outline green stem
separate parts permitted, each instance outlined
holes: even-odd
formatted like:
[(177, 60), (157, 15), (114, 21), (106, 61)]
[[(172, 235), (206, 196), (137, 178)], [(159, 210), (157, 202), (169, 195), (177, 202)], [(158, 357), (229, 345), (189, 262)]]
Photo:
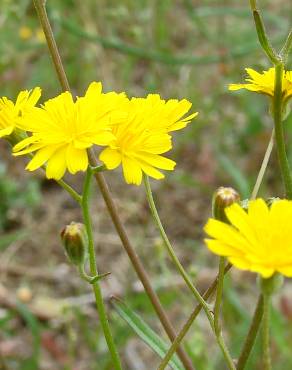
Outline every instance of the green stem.
[(169, 255), (183, 279), (198, 301), (198, 302), (202, 304), (204, 310), (211, 325), (212, 329), (214, 329), (213, 322), (213, 318), (207, 304), (196, 288), (193, 284), (190, 278), (178, 259), (168, 238), (162, 224), (156, 208), (151, 189), (149, 179), (147, 175), (143, 175), (143, 177), (147, 198), (152, 215), (156, 224), (158, 228), (163, 241), (165, 245)]
[(66, 75), (62, 62), (59, 52), (53, 52), (58, 50), (54, 36), (47, 14), (45, 5), (46, 1), (42, 0), (33, 0), (36, 11), (44, 32), (49, 49), (51, 53), (53, 63), (60, 82), (62, 87), (63, 91), (70, 91), (70, 87)]
[(218, 284), (217, 285), (216, 296), (214, 308), (214, 327), (216, 335), (217, 335), (221, 332), (221, 328), (219, 320), (220, 318), (220, 310), (222, 299), (225, 270), (225, 258), (220, 256), (219, 261)]
[[(91, 169), (88, 169), (86, 175), (83, 191), (82, 202), (81, 204), (82, 208), (84, 222), (88, 236), (88, 248), (90, 271), (91, 275), (94, 276), (98, 275), (96, 264), (96, 260), (94, 244), (92, 227), (91, 220), (89, 203), (90, 197), (90, 187), (91, 183), (92, 173)], [(97, 310), (99, 315), (99, 318), (103, 331), (111, 356), (113, 364), (115, 370), (122, 370), (122, 368), (118, 353), (113, 339), (108, 320), (105, 307), (102, 296), (100, 285), (98, 281), (92, 284), (94, 292), (96, 303)]]
[(211, 313), (209, 309), (208, 305), (192, 282), (190, 278), (177, 257), (170, 242), (164, 229), (157, 211), (153, 197), (148, 176), (144, 174), (143, 177), (147, 197), (150, 209), (155, 222), (159, 230), (160, 234), (168, 252), (168, 253), (180, 274), (187, 285), (197, 300), (202, 306), (209, 321), (210, 325), (216, 336), (219, 345), (221, 349), (227, 363), (230, 369), (235, 369), (233, 361), (226, 347), (222, 337), (221, 332), (219, 333), (215, 332), (214, 321)]
[(57, 183), (67, 191), (76, 202), (80, 204), (82, 200), (82, 196), (75, 191), (71, 186), (64, 181), (62, 180), (56, 180)]
[(263, 301), (263, 360), (264, 370), (270, 370), (272, 369), (271, 365), (270, 346), (270, 315), (270, 306), (271, 296), (268, 294), (264, 294)]
[(292, 199), (292, 181), (290, 168), (286, 152), (285, 142), (284, 135), (282, 119), (282, 86), (283, 70), (284, 68), (282, 63), (278, 63), (275, 67), (275, 77), (273, 109), (273, 113), (275, 133), (275, 138), (277, 149), (279, 163), (282, 176), (286, 191), (286, 195), (288, 199)]
[[(126, 231), (122, 222), (106, 181), (102, 173), (96, 172), (94, 176), (104, 200), (113, 223), (120, 238), (123, 246), (150, 300), (161, 323), (171, 341), (176, 337), (176, 333), (162, 306), (158, 296), (152, 287), (149, 277), (141, 261), (129, 239)], [(54, 37), (46, 11), (45, 6), (45, 2), (41, 0), (34, 0), (34, 2), (40, 22), (45, 34), (50, 54), (52, 58), (59, 80), (64, 91), (69, 91), (70, 87)], [(177, 351), (179, 357), (187, 370), (193, 370), (194, 368), (189, 358), (183, 348), (179, 347)], [(97, 161), (92, 148), (88, 150), (90, 165), (95, 168), (100, 164)]]
[[(193, 311), (180, 331), (160, 364), (158, 368), (158, 370), (164, 370), (181, 342), (188, 332), (194, 321), (200, 312), (202, 308), (202, 304), (198, 304)], [(205, 301), (209, 299), (217, 288), (219, 273), (217, 276), (211, 284), (204, 293), (202, 297)], [(230, 262), (225, 268), (224, 272), (225, 274), (229, 271), (232, 266)]]
[(257, 304), (253, 317), (250, 327), (237, 363), (237, 367), (235, 368), (238, 370), (243, 370), (245, 367), (250, 354), (254, 344), (262, 321), (263, 313), (263, 295), (260, 295)]
[(281, 51), (280, 50), (280, 55), (283, 60), (284, 63), (286, 63), (288, 58), (289, 53), (292, 46), (292, 31), (291, 29), (288, 35), (284, 45)]
[(256, 199), (259, 189), (261, 184), (268, 165), (268, 164), (271, 154), (274, 144), (275, 131), (273, 128), (272, 132), (266, 151), (262, 162), (261, 167), (258, 173), (257, 177), (250, 199)]

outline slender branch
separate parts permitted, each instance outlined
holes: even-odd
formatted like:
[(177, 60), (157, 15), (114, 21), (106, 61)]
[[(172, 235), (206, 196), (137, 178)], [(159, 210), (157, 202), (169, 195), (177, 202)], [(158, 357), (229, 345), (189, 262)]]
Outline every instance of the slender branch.
[(268, 294), (264, 294), (263, 301), (263, 360), (264, 370), (270, 370), (272, 369), (271, 365), (270, 344), (270, 336), (269, 334), (270, 330), (269, 326), (270, 322), (270, 304), (271, 296)]
[[(113, 223), (120, 238), (123, 246), (130, 259), (133, 266), (153, 306), (158, 317), (170, 340), (173, 341), (176, 336), (176, 333), (161, 304), (159, 299), (152, 286), (150, 280), (146, 271), (134, 248), (130, 242), (125, 229), (123, 225), (107, 184), (102, 173), (96, 172), (94, 176), (98, 185), (107, 207)], [(58, 49), (54, 37), (46, 11), (45, 7), (45, 3), (40, 0), (33, 0), (39, 17), (39, 19), (45, 34), (49, 50), (61, 85), (64, 91), (70, 91), (70, 88)], [(177, 351), (179, 357), (187, 370), (193, 370), (194, 368), (190, 359), (183, 349), (180, 346)], [(89, 150), (88, 153), (91, 167), (97, 167), (98, 163), (95, 157), (93, 150)]]
[[(157, 370), (164, 370), (172, 356), (175, 353), (176, 349), (183, 339), (189, 330), (193, 323), (196, 318), (200, 312), (202, 308), (202, 304), (198, 304), (193, 311), (185, 323), (166, 354), (159, 366)], [(211, 284), (204, 293), (202, 297), (206, 301), (210, 298), (216, 289), (217, 287), (219, 275), (217, 275), (213, 282)], [(229, 263), (225, 268), (224, 272), (225, 274), (231, 269), (232, 265)]]
[(280, 52), (280, 55), (284, 63), (286, 63), (288, 58), (288, 56), (292, 46), (292, 31), (291, 29), (288, 35), (284, 45)]
[(178, 259), (170, 242), (164, 229), (155, 205), (148, 176), (144, 174), (143, 177), (146, 193), (150, 209), (155, 222), (159, 230), (161, 236), (163, 240), (169, 255), (185, 282), (195, 297), (197, 301), (201, 304), (204, 311), (207, 317), (211, 327), (216, 336), (217, 341), (222, 351), (224, 357), (228, 365), (229, 369), (235, 369), (233, 361), (228, 351), (223, 339), (221, 332), (216, 332), (214, 325), (214, 321), (212, 315), (206, 302), (192, 282), (190, 278)]
[(263, 295), (260, 295), (257, 304), (253, 317), (249, 330), (242, 349), (241, 353), (237, 362), (237, 366), (236, 369), (239, 370), (243, 370), (245, 367), (250, 354), (256, 339), (261, 323), (263, 315)]
[(287, 156), (286, 151), (284, 135), (282, 120), (282, 110), (283, 102), (282, 91), (283, 69), (283, 65), (284, 64), (280, 63), (275, 66), (275, 79), (274, 96), (273, 113), (275, 133), (275, 138), (277, 149), (279, 163), (282, 176), (286, 191), (286, 195), (288, 199), (292, 199), (292, 180), (290, 167)]
[[(88, 250), (89, 258), (90, 272), (92, 276), (97, 276), (98, 274), (96, 263), (96, 260), (94, 244), (92, 227), (89, 204), (90, 198), (90, 187), (92, 175), (90, 168), (88, 168), (85, 179), (84, 184), (82, 200), (82, 209), (84, 222), (86, 229), (88, 237)], [(99, 281), (95, 281), (92, 285), (94, 292), (96, 303), (97, 310), (99, 315), (99, 318), (103, 331), (111, 356), (115, 370), (122, 370), (122, 366), (120, 360), (118, 352), (116, 348), (110, 328), (108, 320), (100, 286)]]
[[(152, 287), (147, 273), (140, 259), (129, 241), (127, 234), (121, 221), (118, 214), (118, 211), (109, 190), (108, 186), (102, 173), (95, 173), (94, 175), (109, 212), (118, 234), (122, 242), (122, 244), (127, 253), (138, 276), (155, 310), (157, 315), (169, 338), (173, 342), (176, 337), (175, 331), (171, 323), (166, 315), (158, 297)], [(189, 370), (195, 369), (182, 347), (177, 346), (175, 350), (180, 358), (186, 369)], [(97, 161), (92, 150), (89, 153), (91, 163), (97, 163)]]
[(156, 224), (158, 228), (162, 239), (166, 247), (168, 253), (174, 264), (185, 282), (197, 300), (202, 306), (204, 310), (211, 325), (212, 329), (214, 329), (214, 323), (212, 315), (207, 304), (202, 297), (197, 289), (193, 284), (190, 278), (177, 257), (173, 248), (169, 240), (162, 224), (154, 201), (150, 184), (149, 179), (147, 175), (143, 175), (143, 177), (147, 198), (152, 215)]
[(257, 177), (250, 199), (254, 199), (256, 198), (261, 184), (268, 165), (268, 164), (274, 144), (275, 130), (273, 129), (263, 160), (259, 171)]
[(219, 320), (220, 318), (220, 310), (222, 299), (223, 290), (223, 286), (225, 271), (225, 258), (223, 257), (219, 257), (219, 264), (218, 281), (216, 293), (216, 296), (214, 308), (214, 328), (215, 332), (217, 335), (221, 332), (221, 328)]
[(76, 202), (80, 204), (82, 200), (82, 197), (68, 184), (63, 180), (62, 179), (60, 180), (56, 180), (57, 183), (67, 191)]
[(51, 53), (52, 60), (61, 85), (64, 91), (69, 91), (70, 88), (62, 62), (54, 36), (47, 14), (45, 5), (45, 1), (39, 0), (33, 0), (37, 13), (45, 35), (48, 47)]

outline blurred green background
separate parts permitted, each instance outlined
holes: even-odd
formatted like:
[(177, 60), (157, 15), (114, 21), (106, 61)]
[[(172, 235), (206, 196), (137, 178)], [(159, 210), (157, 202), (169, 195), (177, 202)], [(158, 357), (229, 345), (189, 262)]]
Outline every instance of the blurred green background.
[[(202, 226), (209, 215), (212, 192), (220, 185), (234, 186), (245, 199), (250, 194), (268, 142), (272, 127), (267, 97), (245, 92), (228, 92), (228, 83), (244, 81), (246, 66), (262, 71), (270, 66), (258, 43), (248, 1), (134, 0), (47, 0), (48, 12), (72, 89), (77, 95), (82, 94), (92, 80), (102, 81), (105, 90), (125, 91), (129, 96), (142, 96), (155, 91), (165, 98), (186, 98), (193, 102), (193, 110), (200, 113), (197, 119), (175, 137), (175, 147), (170, 156), (177, 161), (177, 169), (164, 180), (154, 185), (162, 218), (183, 264), (193, 276), (200, 289), (206, 288), (216, 272), (217, 260), (207, 252), (202, 242)], [(111, 368), (88, 288), (67, 263), (60, 245), (58, 234), (63, 225), (81, 217), (79, 209), (54, 183), (44, 179), (41, 173), (28, 174), (23, 171), (25, 160), (11, 158), (9, 146), (2, 140), (0, 147), (0, 369), (36, 369), (105, 370)], [(20, 90), (40, 85), (43, 90), (42, 101), (59, 94), (60, 89), (31, 0), (0, 0), (0, 77), (1, 95), (14, 99)], [(167, 258), (150, 218), (142, 188), (125, 185), (120, 173), (109, 173), (108, 178), (129, 233), (175, 326), (179, 329), (195, 304)], [(93, 207), (100, 272), (112, 271), (111, 277), (104, 282), (105, 296), (118, 295), (159, 333), (163, 332), (115, 234), (101, 199), (96, 193), (97, 201)], [(224, 332), (234, 357), (239, 353), (256, 300), (257, 289), (254, 275), (233, 271), (225, 281)], [(275, 298), (272, 327), (274, 370), (292, 369), (290, 346), (292, 336), (292, 311), (291, 284), (286, 283), (282, 293)], [(126, 370), (154, 370), (160, 359), (140, 341), (115, 311), (111, 309), (111, 321)], [(205, 318), (201, 314), (184, 343), (198, 370), (224, 369), (221, 355), (217, 349)], [(280, 48), (292, 24), (292, 5), (290, 0), (268, 0), (259, 2), (269, 35), (275, 48)], [(284, 196), (274, 151), (260, 194), (264, 196)], [(247, 369), (261, 369), (259, 340)], [(292, 141), (292, 114), (286, 120), (287, 143)], [(81, 187), (82, 175), (67, 178), (77, 188)], [(292, 162), (292, 149), (288, 144), (289, 157)], [(290, 56), (287, 69), (292, 69)]]

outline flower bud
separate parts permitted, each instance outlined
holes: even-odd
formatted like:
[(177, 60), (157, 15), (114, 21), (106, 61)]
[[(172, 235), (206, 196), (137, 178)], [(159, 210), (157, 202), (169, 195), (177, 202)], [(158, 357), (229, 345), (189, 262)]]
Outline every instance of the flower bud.
[(85, 225), (81, 223), (71, 222), (71, 224), (66, 226), (61, 233), (61, 239), (65, 249), (67, 257), (74, 265), (79, 266), (85, 262), (86, 253), (88, 244), (88, 238), (86, 230)]
[(240, 197), (239, 195), (233, 188), (229, 187), (221, 187), (217, 189), (218, 190), (214, 193), (212, 205), (212, 210), (213, 216), (214, 218), (224, 222), (229, 222), (225, 214), (225, 208), (236, 202), (240, 201)]

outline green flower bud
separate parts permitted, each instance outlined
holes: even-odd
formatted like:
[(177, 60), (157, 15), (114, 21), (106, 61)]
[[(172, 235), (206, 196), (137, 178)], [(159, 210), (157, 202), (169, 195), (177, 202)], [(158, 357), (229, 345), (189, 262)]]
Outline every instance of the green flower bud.
[(225, 214), (225, 208), (229, 206), (235, 202), (239, 202), (240, 201), (240, 197), (239, 195), (233, 188), (229, 187), (221, 187), (217, 189), (217, 190), (214, 194), (212, 204), (212, 210), (213, 216), (214, 218), (224, 222), (228, 223), (228, 220)]
[(85, 225), (81, 223), (71, 222), (71, 224), (66, 226), (61, 233), (61, 239), (66, 252), (66, 254), (71, 263), (77, 266), (83, 265), (85, 261), (87, 248), (88, 244), (88, 238), (86, 230)]

